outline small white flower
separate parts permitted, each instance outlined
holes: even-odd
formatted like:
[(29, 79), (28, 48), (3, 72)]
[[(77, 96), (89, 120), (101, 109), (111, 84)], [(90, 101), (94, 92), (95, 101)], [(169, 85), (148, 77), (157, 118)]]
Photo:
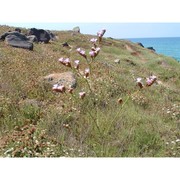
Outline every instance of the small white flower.
[(86, 68), (85, 71), (85, 77), (87, 78), (88, 77), (90, 73), (90, 69), (88, 68)]
[(59, 58), (58, 61), (62, 63), (64, 62), (64, 58)]
[(75, 64), (74, 67), (75, 69), (79, 69), (79, 65), (80, 61), (79, 60), (75, 60), (74, 63)]
[(141, 82), (142, 78), (141, 79), (140, 77), (136, 79), (136, 82)]
[(77, 52), (80, 52), (82, 50), (79, 48), (77, 48)]

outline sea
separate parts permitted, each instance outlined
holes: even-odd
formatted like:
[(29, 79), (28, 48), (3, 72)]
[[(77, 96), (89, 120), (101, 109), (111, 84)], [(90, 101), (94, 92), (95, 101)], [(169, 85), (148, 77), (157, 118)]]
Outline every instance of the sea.
[(159, 55), (160, 54), (161, 54), (172, 57), (178, 61), (180, 62), (180, 37), (162, 37), (158, 38), (128, 38), (128, 40), (129, 40), (136, 43), (138, 42), (142, 43), (144, 47), (153, 47)]

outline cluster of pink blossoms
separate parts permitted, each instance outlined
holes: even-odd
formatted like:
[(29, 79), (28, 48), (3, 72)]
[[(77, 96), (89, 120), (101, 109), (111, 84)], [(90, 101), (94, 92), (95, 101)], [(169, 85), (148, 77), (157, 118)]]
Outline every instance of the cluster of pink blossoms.
[(79, 60), (75, 60), (74, 63), (75, 64), (74, 67), (75, 69), (79, 69), (80, 60), (79, 62)]
[[(58, 61), (65, 66), (70, 67), (72, 69), (74, 68), (79, 73), (80, 73), (79, 71), (80, 61), (78, 60), (74, 60), (74, 64), (71, 62), (69, 58), (65, 58), (61, 57)], [(99, 48), (101, 47), (97, 47), (96, 43), (98, 39), (96, 38), (93, 38), (89, 40), (93, 45), (89, 54), (91, 58), (91, 60), (95, 59), (96, 57), (99, 53), (101, 49)], [(73, 92), (73, 88), (66, 89), (64, 85), (55, 84), (54, 86), (53, 84), (52, 90), (56, 92), (65, 93), (67, 89), (67, 91), (72, 94)], [(76, 51), (83, 57), (87, 60), (88, 65), (90, 65), (91, 62), (89, 61), (88, 60), (85, 50), (81, 49), (82, 48), (77, 48)], [(98, 38), (99, 38), (99, 42), (100, 42), (103, 36), (106, 31), (105, 28), (97, 33)], [(85, 68), (84, 73), (84, 78), (88, 78), (90, 74), (90, 68)], [(79, 92), (79, 96), (82, 100), (85, 96), (87, 94), (83, 91), (81, 92)]]
[(68, 67), (71, 67), (70, 59), (68, 58), (60, 58), (58, 61), (64, 65)]
[(89, 41), (92, 42), (94, 45), (97, 41), (97, 38), (93, 38)]
[(103, 29), (97, 32), (97, 34), (98, 37), (103, 37), (104, 33), (105, 35), (106, 29)]
[[(93, 59), (99, 54), (100, 50), (100, 48), (98, 47), (92, 47), (90, 52), (89, 53), (90, 57)], [(87, 59), (87, 56), (85, 51), (80, 48), (78, 48), (77, 51), (78, 53), (86, 59)]]
[[(66, 91), (66, 87), (63, 85), (58, 84), (54, 84), (52, 88), (52, 89), (54, 92), (65, 93)], [(68, 92), (72, 94), (73, 90), (73, 88), (71, 88), (67, 89)]]
[(98, 46), (97, 48), (93, 47), (92, 46), (90, 53), (89, 51), (89, 56), (90, 54), (91, 58), (95, 58), (99, 53), (100, 52), (100, 48)]
[(86, 59), (87, 57), (84, 50), (81, 50), (81, 48), (79, 48), (78, 47), (77, 52)]
[(63, 93), (67, 90), (66, 89), (64, 85), (54, 84), (52, 88), (53, 91)]
[(103, 29), (99, 31), (98, 30), (97, 35), (100, 43), (102, 40), (102, 38), (106, 31), (106, 29)]
[[(54, 84), (52, 88), (53, 91), (60, 93), (65, 93), (66, 89), (64, 85)], [(81, 92), (79, 92), (79, 98), (83, 99), (85, 97), (86, 93), (83, 91)], [(69, 88), (67, 91), (72, 94), (73, 90), (73, 88)]]
[(153, 75), (147, 78), (146, 79), (146, 84), (147, 86), (151, 86), (157, 79), (157, 77)]
[[(146, 78), (146, 86), (150, 86), (154, 84), (156, 82), (157, 78), (156, 76), (152, 75), (153, 76), (148, 76), (150, 77)], [(136, 82), (139, 87), (142, 88), (144, 87), (142, 80), (143, 79), (139, 77), (139, 78), (136, 79)]]

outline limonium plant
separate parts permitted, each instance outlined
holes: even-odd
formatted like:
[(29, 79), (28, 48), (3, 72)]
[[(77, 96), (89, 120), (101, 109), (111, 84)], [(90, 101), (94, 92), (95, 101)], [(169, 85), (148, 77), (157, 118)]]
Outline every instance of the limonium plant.
[[(80, 68), (81, 64), (81, 63), (80, 59), (71, 60), (70, 58), (62, 57), (57, 60), (63, 65), (72, 70), (73, 73), (77, 75), (76, 77), (81, 79), (80, 83), (81, 82), (85, 82), (87, 88), (82, 89), (81, 91), (76, 94), (73, 88), (65, 87), (65, 85), (61, 84), (54, 84), (52, 88), (52, 91), (58, 93), (63, 93), (67, 95), (70, 94), (72, 98), (69, 99), (73, 99), (77, 100), (77, 98), (83, 100), (89, 94), (91, 94), (91, 97), (94, 103), (96, 101), (95, 98), (95, 91), (94, 93), (90, 83), (90, 76), (92, 73), (92, 68), (91, 64), (95, 61), (96, 58), (99, 54), (101, 50), (101, 48), (97, 46), (101, 43), (102, 39), (102, 38), (106, 31), (105, 28), (97, 33), (97, 38), (92, 38), (88, 41), (92, 44), (92, 46), (88, 54), (82, 47), (78, 47), (76, 50), (76, 52), (80, 55), (81, 59), (84, 59), (86, 63), (85, 62), (86, 66), (84, 69)], [(91, 113), (90, 116), (93, 120), (99, 132), (101, 133), (96, 119), (91, 117), (93, 117), (93, 115)], [(99, 42), (99, 44), (96, 43)]]
[(136, 81), (137, 84), (140, 88), (141, 89), (145, 87), (147, 87), (151, 86), (157, 81), (157, 77), (154, 75), (150, 75), (152, 76), (146, 77), (146, 84), (144, 85), (142, 81), (143, 79), (140, 77), (137, 78)]
[[(61, 93), (69, 94), (74, 98), (78, 97), (82, 100), (84, 99), (90, 94), (93, 101), (94, 102), (96, 101), (95, 94), (96, 94), (91, 86), (90, 79), (90, 77), (92, 73), (92, 67), (91, 65), (99, 54), (101, 50), (101, 49), (98, 45), (102, 42), (102, 38), (106, 31), (105, 28), (97, 33), (97, 38), (92, 38), (89, 40), (92, 45), (91, 49), (90, 49), (89, 53), (86, 53), (86, 52), (83, 48), (79, 47), (75, 50), (80, 56), (81, 58), (85, 60), (86, 64), (86, 66), (84, 69), (80, 69), (81, 64), (79, 59), (73, 60), (69, 58), (61, 57), (58, 61), (63, 65), (71, 69), (73, 73), (77, 74), (77, 78), (81, 78), (82, 82), (86, 82), (87, 88), (84, 88), (87, 90), (82, 89), (76, 96), (73, 88), (68, 88), (61, 84), (57, 84), (53, 85), (52, 89), (54, 92)], [(150, 75), (152, 76), (147, 77), (145, 83), (143, 83), (143, 78), (139, 77), (136, 79), (136, 83), (139, 88), (141, 89), (137, 89), (137, 93), (138, 92), (146, 87), (150, 87), (151, 86), (156, 82), (157, 78), (155, 75)], [(124, 106), (128, 101), (132, 94), (130, 92), (125, 100), (123, 100), (120, 96), (117, 100), (117, 103), (122, 106), (121, 107), (115, 116), (113, 117), (112, 122), (118, 117), (121, 111)], [(100, 134), (102, 135), (103, 133), (100, 129), (99, 125), (98, 124), (98, 119), (91, 114), (90, 115), (90, 116), (93, 120)], [(97, 46), (97, 42), (99, 42), (99, 43)]]
[[(80, 60), (75, 60), (73, 61), (69, 59), (71, 58), (66, 58), (62, 57), (57, 60), (63, 65), (69, 68), (80, 77), (85, 80), (88, 86), (90, 92), (92, 92), (92, 89), (88, 80), (92, 70), (91, 65), (91, 64), (95, 59), (98, 55), (101, 49), (97, 44), (97, 41), (101, 42), (102, 40), (102, 38), (106, 31), (105, 28), (97, 33), (97, 38), (91, 38), (90, 41), (92, 44), (91, 50), (89, 52), (89, 56), (87, 55), (85, 50), (81, 48), (80, 47), (76, 49), (77, 53), (86, 60), (86, 64), (87, 66), (83, 71), (83, 75), (80, 71)], [(56, 84), (54, 85), (53, 85), (52, 89), (54, 92), (65, 93), (66, 91), (72, 94), (73, 93), (73, 89), (72, 88), (66, 89), (67, 88), (63, 85)], [(85, 96), (86, 92), (80, 92), (79, 95), (79, 96), (82, 100)]]

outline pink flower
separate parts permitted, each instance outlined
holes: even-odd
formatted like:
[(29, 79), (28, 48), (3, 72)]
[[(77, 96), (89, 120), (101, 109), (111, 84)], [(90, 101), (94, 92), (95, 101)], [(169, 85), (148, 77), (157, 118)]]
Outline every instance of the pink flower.
[(64, 61), (64, 64), (69, 67), (71, 67), (70, 59), (68, 58), (67, 57)]
[(88, 68), (86, 68), (85, 71), (85, 78), (87, 78), (88, 77), (90, 73), (90, 69)]
[(79, 92), (79, 96), (82, 100), (85, 96), (87, 94), (84, 92)]
[(100, 49), (98, 46), (96, 49), (96, 53), (98, 56)]
[(58, 61), (62, 63), (64, 62), (64, 58), (62, 57), (61, 59), (60, 57)]
[(89, 54), (91, 57), (92, 58), (94, 58), (96, 56), (96, 52), (94, 51), (90, 51)]
[(77, 52), (80, 52), (82, 50), (79, 48), (77, 48)]
[(97, 33), (98, 37), (101, 37), (105, 34), (106, 30), (107, 29), (103, 29)]
[(157, 77), (153, 75), (148, 78), (146, 78), (146, 82), (147, 84), (145, 85), (150, 86), (157, 80)]
[(75, 60), (74, 62), (75, 66), (74, 67), (75, 69), (79, 69), (79, 65), (80, 61), (79, 60)]
[(58, 84), (54, 84), (52, 89), (57, 89), (59, 85)]
[(54, 84), (52, 88), (53, 91), (58, 92), (64, 93), (65, 91), (66, 90), (64, 85)]
[(96, 49), (96, 52), (99, 52), (100, 50), (100, 48), (98, 46)]
[(68, 92), (72, 94), (73, 92), (73, 88), (70, 88), (69, 90), (68, 88)]
[(142, 78), (138, 78), (136, 79), (137, 85), (141, 88), (143, 88), (143, 83), (141, 82)]
[(89, 53), (91, 57), (91, 58), (95, 58), (98, 54), (100, 50), (100, 48), (99, 47), (95, 48), (92, 47), (91, 49), (93, 50), (89, 52)]
[(96, 38), (92, 38), (90, 41), (90, 42), (95, 43), (97, 42), (97, 39)]
[(152, 79), (148, 78), (146, 78), (146, 80), (147, 86), (151, 86), (152, 84)]
[(84, 50), (82, 50), (79, 48), (78, 47), (77, 51), (79, 54), (85, 58), (87, 58), (87, 57)]
[(70, 67), (71, 67), (71, 63), (69, 58), (63, 59), (65, 58), (60, 58), (58, 61), (64, 65)]
[(65, 86), (64, 85), (61, 85), (57, 88), (61, 91), (59, 92), (63, 92), (61, 93), (65, 92)]

